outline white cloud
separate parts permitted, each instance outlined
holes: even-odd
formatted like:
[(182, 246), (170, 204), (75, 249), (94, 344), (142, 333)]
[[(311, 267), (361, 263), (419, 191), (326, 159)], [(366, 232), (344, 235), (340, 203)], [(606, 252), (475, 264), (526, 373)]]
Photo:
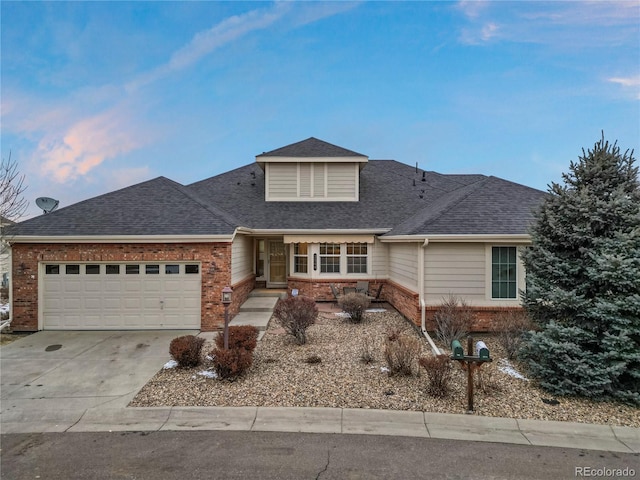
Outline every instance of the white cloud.
[(612, 77), (607, 79), (608, 82), (616, 84), (622, 86), (624, 90), (631, 92), (635, 99), (640, 100), (640, 74), (635, 76), (625, 77)]
[(83, 118), (64, 129), (63, 133), (56, 132), (52, 135), (48, 135), (39, 142), (36, 155), (39, 160), (41, 174), (61, 183), (73, 180), (88, 173), (107, 159), (133, 150), (144, 144), (147, 140), (130, 120), (132, 116), (126, 108), (117, 107), (92, 117)]
[(278, 2), (272, 8), (255, 10), (239, 15), (233, 16), (226, 19), (207, 30), (196, 33), (188, 44), (173, 53), (168, 62), (140, 75), (126, 85), (127, 91), (132, 91), (159, 80), (169, 74), (189, 67), (218, 48), (251, 32), (266, 28), (282, 17), (289, 9), (291, 4), (284, 2)]

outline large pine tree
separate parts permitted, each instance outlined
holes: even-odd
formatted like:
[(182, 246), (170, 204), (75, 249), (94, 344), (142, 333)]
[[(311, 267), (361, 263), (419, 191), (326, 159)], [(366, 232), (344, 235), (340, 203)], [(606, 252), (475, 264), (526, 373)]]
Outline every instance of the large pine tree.
[(610, 145), (604, 137), (570, 165), (570, 172), (563, 175), (564, 185), (552, 183), (547, 197), (537, 214), (531, 230), (532, 246), (523, 253), (523, 260), (527, 273), (527, 288), (523, 295), (524, 306), (541, 330), (527, 336), (520, 355), (542, 387), (558, 395), (579, 395), (597, 399), (617, 399), (640, 406), (640, 187), (633, 152), (622, 153), (616, 143)]

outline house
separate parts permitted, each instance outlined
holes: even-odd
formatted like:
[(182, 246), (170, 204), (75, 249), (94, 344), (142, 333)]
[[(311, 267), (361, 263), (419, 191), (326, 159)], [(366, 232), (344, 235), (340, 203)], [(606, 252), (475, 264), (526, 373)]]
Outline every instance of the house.
[(523, 267), (517, 253), (531, 242), (526, 229), (544, 192), (491, 176), (434, 173), (391, 160), (371, 160), (365, 155), (313, 138), (257, 155), (250, 164), (187, 186), (161, 177), (74, 204), (16, 225), (12, 236), (13, 330), (68, 329), (218, 329), (223, 321), (222, 289), (228, 285), (234, 289), (233, 315), (255, 287), (293, 289), (318, 300), (333, 300), (330, 285), (353, 286), (360, 280), (368, 281), (372, 290), (383, 284), (382, 297), (409, 319), (420, 324), (423, 303), (427, 318), (449, 293), (465, 298), (478, 313), (477, 330), (487, 329), (489, 319), (501, 310), (520, 308), (518, 290), (525, 288)]
[[(0, 299), (5, 299), (5, 292), (9, 284), (9, 247), (3, 235), (0, 235)], [(1, 215), (0, 216), (0, 232), (7, 226), (13, 225), (15, 223)]]

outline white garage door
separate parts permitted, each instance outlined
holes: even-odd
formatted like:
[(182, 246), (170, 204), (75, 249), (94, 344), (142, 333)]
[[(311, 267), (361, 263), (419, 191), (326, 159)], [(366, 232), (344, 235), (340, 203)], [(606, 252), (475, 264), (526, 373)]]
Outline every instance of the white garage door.
[(201, 317), (201, 284), (200, 265), (195, 263), (166, 263), (149, 264), (101, 263), (84, 264), (76, 263), (46, 263), (43, 269), (43, 329), (93, 330), (114, 329), (199, 329)]

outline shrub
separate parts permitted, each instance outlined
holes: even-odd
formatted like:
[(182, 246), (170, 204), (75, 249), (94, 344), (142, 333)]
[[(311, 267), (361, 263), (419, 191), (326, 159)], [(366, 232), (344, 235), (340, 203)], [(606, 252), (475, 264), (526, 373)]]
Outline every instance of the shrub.
[(409, 376), (413, 374), (415, 361), (420, 351), (420, 343), (417, 338), (403, 334), (399, 334), (392, 341), (388, 337), (385, 341), (385, 345), (384, 354), (386, 363), (389, 370), (389, 375), (400, 375)]
[(187, 335), (175, 338), (170, 343), (169, 352), (174, 360), (177, 362), (179, 367), (184, 368), (194, 367), (197, 366), (200, 360), (200, 353), (205, 340), (201, 337), (197, 337), (193, 335)]
[(349, 314), (351, 322), (358, 323), (362, 321), (364, 313), (370, 304), (370, 300), (366, 295), (359, 293), (349, 293), (339, 298), (338, 303), (343, 311)]
[(250, 368), (253, 362), (253, 352), (242, 348), (231, 348), (227, 349), (221, 348), (215, 348), (212, 352), (214, 358), (213, 362), (215, 371), (220, 379), (233, 380)]
[[(228, 340), (229, 349), (236, 349), (241, 348), (251, 352), (256, 348), (259, 331), (255, 326), (246, 325), (244, 326), (230, 326), (228, 329), (228, 334), (229, 342)], [(220, 349), (224, 348), (224, 335), (222, 331), (216, 338), (215, 341), (216, 346)]]
[(360, 359), (364, 364), (369, 364), (375, 361), (374, 348), (374, 344), (373, 340), (369, 337), (364, 337), (362, 341), (362, 347), (360, 355)]
[(464, 299), (460, 299), (454, 295), (450, 295), (443, 299), (442, 306), (439, 306), (434, 315), (436, 327), (436, 336), (447, 348), (451, 348), (451, 342), (454, 340), (460, 340), (467, 336), (471, 328), (474, 317), (473, 311)]
[(451, 361), (447, 355), (437, 355), (439, 356), (423, 357), (419, 359), (419, 365), (425, 369), (428, 380), (427, 393), (432, 396), (437, 397), (444, 397), (448, 395), (451, 389), (450, 385), (452, 378), (453, 370)]
[(321, 357), (315, 354), (310, 354), (304, 361), (305, 363), (310, 364), (317, 364), (322, 362), (322, 361)]
[(492, 324), (492, 329), (495, 333), (498, 341), (504, 349), (508, 359), (512, 360), (515, 359), (523, 341), (523, 336), (525, 332), (533, 329), (533, 324), (524, 310), (514, 311), (503, 312), (496, 316)]
[(300, 345), (305, 344), (307, 340), (306, 333), (307, 328), (315, 323), (318, 313), (318, 309), (313, 299), (298, 296), (280, 300), (274, 310), (274, 315), (280, 325), (291, 335), (295, 338), (296, 343)]

